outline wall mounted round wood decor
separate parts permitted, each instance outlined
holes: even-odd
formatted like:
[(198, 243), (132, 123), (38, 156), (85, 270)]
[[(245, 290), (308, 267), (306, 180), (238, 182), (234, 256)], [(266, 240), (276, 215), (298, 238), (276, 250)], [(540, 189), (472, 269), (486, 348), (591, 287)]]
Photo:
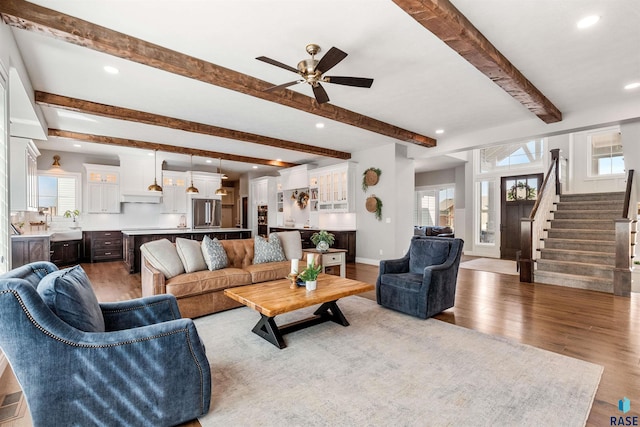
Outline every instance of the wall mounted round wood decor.
[(362, 189), (366, 192), (369, 186), (375, 186), (379, 182), (379, 178), (382, 172), (379, 168), (371, 167), (363, 171)]
[(372, 195), (366, 198), (365, 207), (368, 212), (375, 213), (376, 219), (381, 220), (382, 216), (381, 212), (383, 204), (381, 200), (374, 195)]

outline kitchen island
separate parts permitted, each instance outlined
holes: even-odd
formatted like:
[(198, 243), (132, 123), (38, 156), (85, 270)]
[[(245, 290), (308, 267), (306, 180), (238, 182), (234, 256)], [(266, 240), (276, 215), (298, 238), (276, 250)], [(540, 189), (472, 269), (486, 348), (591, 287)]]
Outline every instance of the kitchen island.
[(122, 230), (123, 241), (124, 259), (125, 264), (130, 273), (135, 273), (140, 272), (141, 260), (140, 246), (148, 242), (165, 238), (174, 243), (177, 237), (201, 241), (206, 234), (211, 238), (218, 238), (219, 240), (251, 238), (251, 230), (240, 228), (210, 228), (202, 229), (180, 228), (168, 228), (166, 229), (140, 229)]

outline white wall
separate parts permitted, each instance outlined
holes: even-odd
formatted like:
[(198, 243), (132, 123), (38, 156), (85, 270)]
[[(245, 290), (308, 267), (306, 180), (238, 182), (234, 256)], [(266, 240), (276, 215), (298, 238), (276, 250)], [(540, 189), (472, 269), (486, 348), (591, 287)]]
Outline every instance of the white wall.
[[(389, 144), (384, 146), (353, 153), (352, 160), (358, 163), (356, 193), (355, 197), (357, 221), (357, 262), (367, 263), (377, 265), (379, 260), (397, 258), (401, 257), (407, 250), (413, 231), (413, 193), (415, 186), (415, 178), (413, 160), (407, 158), (405, 147), (394, 144)], [(378, 184), (370, 187), (366, 193), (361, 190), (360, 185), (363, 172), (370, 167), (380, 168), (382, 172)], [(375, 195), (383, 201), (381, 221), (377, 220), (373, 213), (368, 212), (365, 207), (366, 198), (371, 195)]]

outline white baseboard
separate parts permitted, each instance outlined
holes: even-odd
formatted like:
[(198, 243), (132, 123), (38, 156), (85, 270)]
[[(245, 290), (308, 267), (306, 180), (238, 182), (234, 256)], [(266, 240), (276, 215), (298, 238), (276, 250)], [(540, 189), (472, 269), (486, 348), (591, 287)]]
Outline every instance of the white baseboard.
[(360, 263), (372, 265), (379, 266), (380, 260), (375, 259), (371, 259), (367, 258), (356, 257), (356, 263)]

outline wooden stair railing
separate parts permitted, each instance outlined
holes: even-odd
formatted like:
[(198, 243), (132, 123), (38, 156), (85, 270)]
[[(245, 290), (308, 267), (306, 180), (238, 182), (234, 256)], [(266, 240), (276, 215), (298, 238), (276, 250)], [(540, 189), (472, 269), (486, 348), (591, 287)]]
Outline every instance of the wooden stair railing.
[(520, 276), (520, 281), (530, 283), (534, 282), (534, 263), (538, 255), (537, 250), (551, 214), (553, 204), (561, 193), (560, 172), (560, 149), (552, 149), (551, 154), (552, 162), (540, 188), (536, 202), (528, 218), (521, 218), (520, 243), (520, 252), (517, 259)]
[(635, 250), (637, 235), (637, 219), (638, 193), (636, 187), (636, 180), (634, 180), (634, 169), (628, 171), (624, 202), (622, 214), (620, 218), (615, 220), (615, 237), (616, 241), (615, 264), (613, 282), (614, 295), (629, 297), (631, 292), (631, 273), (632, 261), (635, 256)]

